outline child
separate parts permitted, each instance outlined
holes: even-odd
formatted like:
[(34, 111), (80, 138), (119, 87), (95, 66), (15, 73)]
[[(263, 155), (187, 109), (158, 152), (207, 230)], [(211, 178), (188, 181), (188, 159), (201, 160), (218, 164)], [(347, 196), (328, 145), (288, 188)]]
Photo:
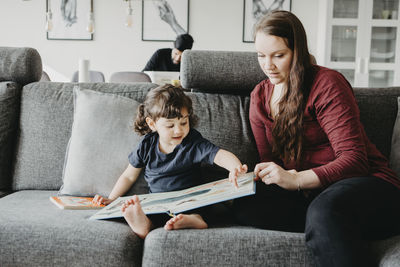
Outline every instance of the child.
[[(119, 178), (107, 199), (96, 194), (93, 202), (100, 204), (108, 204), (128, 191), (144, 167), (144, 177), (149, 185), (150, 193), (180, 190), (201, 184), (200, 169), (200, 163), (216, 164), (230, 171), (229, 180), (237, 186), (237, 174), (247, 172), (247, 166), (241, 164), (240, 160), (232, 153), (219, 148), (204, 138), (197, 130), (193, 129), (197, 119), (193, 113), (192, 100), (179, 88), (169, 85), (164, 85), (151, 90), (147, 95), (144, 103), (139, 106), (136, 120), (134, 126), (138, 133), (145, 136), (138, 145), (137, 149), (129, 155), (129, 165)], [(124, 217), (132, 229), (139, 237), (144, 238), (154, 228), (163, 224), (166, 230), (189, 228), (201, 229), (209, 227), (203, 218), (207, 213), (204, 208), (197, 209), (195, 214), (180, 214), (168, 220), (162, 215), (145, 215), (141, 207), (140, 202), (137, 196), (133, 196), (133, 198), (127, 201), (122, 207)]]

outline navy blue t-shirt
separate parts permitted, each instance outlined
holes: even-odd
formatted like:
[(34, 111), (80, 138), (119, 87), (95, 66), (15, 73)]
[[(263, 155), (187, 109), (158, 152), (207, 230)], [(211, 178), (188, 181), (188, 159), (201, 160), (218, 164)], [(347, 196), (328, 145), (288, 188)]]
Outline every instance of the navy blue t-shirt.
[(219, 149), (218, 147), (207, 140), (195, 129), (191, 129), (188, 135), (183, 139), (181, 144), (177, 145), (172, 153), (165, 154), (159, 150), (159, 136), (157, 132), (146, 134), (139, 144), (136, 150), (129, 155), (129, 162), (133, 167), (140, 168), (144, 168), (144, 176), (149, 186), (151, 193), (172, 191), (179, 190), (202, 184), (200, 168), (201, 163), (213, 164), (215, 156)]

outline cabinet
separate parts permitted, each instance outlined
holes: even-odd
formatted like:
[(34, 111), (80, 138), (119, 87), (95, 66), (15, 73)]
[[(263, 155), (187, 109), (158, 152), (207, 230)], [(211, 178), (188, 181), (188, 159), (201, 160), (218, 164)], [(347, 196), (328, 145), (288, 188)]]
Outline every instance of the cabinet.
[(354, 87), (377, 87), (400, 86), (400, 30), (399, 7), (399, 0), (319, 0), (319, 9), (318, 41), (316, 58), (318, 64), (324, 66), (338, 70), (347, 78)]

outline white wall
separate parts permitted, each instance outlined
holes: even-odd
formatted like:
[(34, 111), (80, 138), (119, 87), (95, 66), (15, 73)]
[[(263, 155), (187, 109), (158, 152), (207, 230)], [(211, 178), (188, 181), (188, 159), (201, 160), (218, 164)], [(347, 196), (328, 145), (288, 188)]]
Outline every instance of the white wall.
[[(74, 71), (78, 69), (78, 62), (80, 58), (86, 58), (90, 60), (91, 69), (103, 71), (107, 81), (112, 72), (119, 71), (140, 71), (155, 50), (164, 47), (172, 47), (172, 43), (141, 41), (141, 1), (132, 1), (134, 24), (132, 28), (125, 28), (124, 23), (126, 11), (126, 3), (122, 0), (94, 0), (94, 8), (96, 28), (93, 41), (76, 41), (46, 40), (45, 23), (46, 0), (33, 0), (29, 1), (15, 0), (0, 0), (0, 46), (8, 46), (21, 47), (26, 46), (36, 48), (41, 55), (44, 66), (53, 81), (69, 81)], [(204, 50), (254, 51), (254, 43), (242, 43), (243, 13), (243, 0), (190, 0), (189, 19), (189, 32), (195, 39), (193, 49)], [(296, 14), (303, 23), (308, 35), (310, 53), (315, 53), (317, 46), (317, 28), (318, 0), (292, 0), (292, 12)]]

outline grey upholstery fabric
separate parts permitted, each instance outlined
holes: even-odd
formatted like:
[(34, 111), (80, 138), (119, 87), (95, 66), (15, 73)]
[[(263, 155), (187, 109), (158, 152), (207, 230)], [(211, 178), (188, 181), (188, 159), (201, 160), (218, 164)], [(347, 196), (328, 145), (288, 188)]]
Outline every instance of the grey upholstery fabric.
[(360, 111), (360, 118), (363, 125), (369, 138), (383, 154), (388, 158), (390, 156), (392, 132), (397, 114), (397, 97), (400, 96), (400, 87), (394, 87), (392, 88), (354, 88), (354, 90)]
[(213, 228), (202, 230), (192, 230), (166, 231), (163, 229), (154, 229), (145, 239), (143, 259), (143, 266), (147, 267), (154, 266), (313, 266), (313, 262), (310, 254), (307, 250), (305, 245), (304, 234), (262, 230), (253, 228), (233, 226), (234, 227)]
[(64, 164), (63, 177), (63, 185), (60, 190), (60, 194), (79, 196), (93, 196), (97, 194), (104, 196), (109, 195), (117, 180), (126, 168), (128, 164), (128, 155), (137, 145), (142, 137), (133, 131), (133, 123), (137, 109), (140, 103), (132, 99), (114, 94), (106, 94), (90, 90), (80, 90), (79, 87), (74, 87), (74, 118), (71, 137), (69, 141)]
[[(166, 231), (160, 228), (154, 230), (146, 237), (144, 245), (143, 267), (162, 266), (281, 266), (315, 266), (312, 256), (306, 247), (304, 234), (257, 229), (248, 227), (230, 226), (231, 227), (211, 228), (204, 230), (192, 230)], [(373, 266), (399, 266), (400, 254), (400, 235), (389, 239), (370, 243), (371, 250), (365, 253), (372, 253), (375, 261)]]
[[(258, 154), (257, 150), (248, 119), (249, 97), (230, 95), (223, 95), (209, 94), (193, 92), (188, 94), (191, 98), (193, 102), (194, 113), (199, 117), (197, 128), (203, 136), (221, 148), (232, 152), (244, 163), (248, 164), (249, 169), (252, 170), (258, 161)], [(207, 178), (225, 178), (228, 174), (227, 172), (223, 173), (219, 172), (214, 168), (215, 172), (211, 171), (203, 174)]]
[(256, 84), (266, 78), (258, 64), (256, 52), (240, 52), (218, 51), (185, 50), (182, 55), (181, 70), (181, 74), (180, 78), (182, 86), (187, 89), (192, 89), (198, 91), (223, 94), (222, 93), (245, 95), (249, 95)]
[[(40, 82), (30, 84), (24, 87), (22, 93), (21, 113), (19, 130), (17, 134), (17, 156), (15, 160), (13, 187), (14, 190), (32, 189), (53, 190), (58, 190), (62, 184), (62, 171), (67, 144), (70, 137), (73, 117), (73, 100), (72, 89), (75, 84), (71, 83), (58, 83), (54, 82), (48, 83)], [(125, 84), (95, 83), (81, 83), (79, 87), (107, 93), (113, 93), (142, 101), (149, 90), (157, 85), (149, 83)]]
[(11, 193), (11, 191), (0, 191), (0, 198), (1, 198)]
[(11, 172), (12, 161), (15, 150), (15, 135), (17, 126), (20, 102), (20, 94), (21, 86), (13, 82), (0, 82), (0, 190), (10, 190), (12, 181)]
[(0, 266), (7, 266), (92, 266), (141, 266), (143, 241), (134, 234), (124, 219), (118, 220), (97, 221), (88, 219), (97, 210), (62, 210), (49, 201), (49, 197), (56, 195), (57, 191), (37, 191), (20, 191), (7, 196), (0, 199), (0, 223), (1, 227), (0, 236), (1, 243), (0, 252)]
[(4, 47), (0, 47), (0, 81), (13, 81), (23, 85), (40, 80), (42, 73), (42, 63), (41, 58), (37, 50), (33, 48), (23, 47), (25, 48)]
[(399, 178), (400, 178), (400, 97), (397, 98), (398, 102), (398, 111), (396, 120), (393, 131), (392, 139), (392, 143), (390, 161), (390, 165), (392, 169), (396, 172)]
[[(211, 225), (211, 229), (169, 231), (159, 228), (150, 232), (143, 244), (123, 220), (92, 221), (88, 219), (96, 210), (60, 210), (48, 200), (50, 196), (56, 195), (58, 191), (39, 191), (45, 189), (58, 190), (61, 185), (62, 170), (66, 148), (71, 132), (73, 113), (72, 83), (33, 83), (23, 87), (19, 126), (17, 133), (16, 154), (13, 164), (13, 189), (39, 189), (12, 193), (0, 199), (0, 266), (140, 266), (143, 258), (143, 266), (313, 266), (312, 258), (306, 248), (303, 234), (272, 231), (243, 227), (223, 225), (217, 226)], [(248, 163), (251, 169), (258, 158), (248, 121), (248, 97), (197, 93), (189, 93), (200, 121), (197, 129), (207, 138), (216, 144), (238, 155), (243, 163)], [(182, 81), (185, 87), (208, 92), (232, 92), (236, 94), (248, 94), (264, 75), (260, 73), (254, 53), (214, 52), (206, 53), (193, 51), (192, 56), (184, 57), (182, 67)], [(354, 89), (361, 111), (361, 119), (370, 138), (385, 155), (390, 155), (390, 140), (397, 113), (397, 98), (400, 94), (399, 88)], [(110, 83), (88, 84), (81, 83), (81, 88), (127, 96), (141, 102), (154, 84), (114, 84)], [(400, 235), (390, 239), (370, 244), (373, 250), (364, 253), (373, 253), (379, 266), (398, 266), (400, 261)], [(134, 186), (133, 192), (144, 192), (146, 185), (142, 177)], [(205, 171), (203, 175), (220, 175), (221, 169)], [(0, 65), (1, 81), (4, 72)], [(4, 118), (1, 111), (0, 122)], [(4, 191), (0, 190), (0, 198)]]
[(43, 70), (42, 75), (40, 81), (46, 82), (47, 81), (51, 81), (49, 75), (44, 71)]

